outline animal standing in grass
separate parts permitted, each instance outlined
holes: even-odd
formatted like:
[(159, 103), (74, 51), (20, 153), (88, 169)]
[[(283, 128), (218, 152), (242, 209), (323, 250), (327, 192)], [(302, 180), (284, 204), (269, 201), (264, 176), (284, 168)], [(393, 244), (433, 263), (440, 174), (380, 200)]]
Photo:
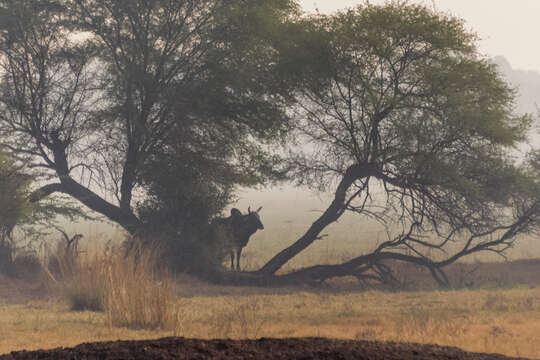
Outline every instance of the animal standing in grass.
[[(213, 223), (217, 228), (218, 234), (227, 241), (227, 246), (230, 246), (231, 266), (231, 270), (240, 271), (240, 258), (242, 250), (248, 243), (250, 236), (254, 234), (257, 230), (263, 230), (264, 227), (260, 219), (259, 213), (262, 207), (255, 211), (251, 211), (250, 206), (248, 209), (248, 214), (244, 215), (236, 208), (231, 209), (231, 215), (226, 218), (221, 218), (215, 219)], [(234, 260), (236, 256), (236, 269)]]

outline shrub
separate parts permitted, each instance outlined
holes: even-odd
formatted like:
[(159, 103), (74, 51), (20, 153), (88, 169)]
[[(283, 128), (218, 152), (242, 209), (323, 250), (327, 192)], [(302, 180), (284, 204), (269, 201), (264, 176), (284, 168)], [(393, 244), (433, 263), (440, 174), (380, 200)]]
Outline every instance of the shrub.
[(28, 254), (23, 254), (16, 256), (11, 265), (10, 275), (16, 278), (23, 279), (31, 279), (35, 278), (40, 274), (42, 270), (42, 266), (40, 261), (35, 254), (30, 253)]
[(15, 250), (11, 242), (0, 243), (0, 274), (3, 274), (13, 278), (24, 279), (29, 279), (36, 278), (40, 273), (42, 269), (42, 266), (36, 254), (30, 253), (23, 253)]

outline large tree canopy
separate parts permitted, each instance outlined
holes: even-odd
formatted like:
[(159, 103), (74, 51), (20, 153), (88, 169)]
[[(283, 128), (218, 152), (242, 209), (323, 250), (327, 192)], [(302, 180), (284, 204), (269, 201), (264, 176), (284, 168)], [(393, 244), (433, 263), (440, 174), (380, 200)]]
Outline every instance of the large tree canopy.
[(315, 47), (304, 41), (303, 52), (307, 70), (299, 75), (302, 82), (295, 111), (297, 133), (305, 150), (294, 154), (290, 162), (300, 181), (313, 187), (328, 190), (336, 184), (334, 200), (324, 213), (301, 238), (273, 258), (258, 273), (272, 274), (316, 240), (323, 229), (347, 211), (356, 212), (360, 218), (370, 216), (381, 222), (392, 234), (370, 254), (362, 254), (347, 263), (306, 269), (288, 277), (301, 276), (321, 280), (337, 275), (375, 276), (388, 275), (382, 261), (386, 259), (409, 261), (428, 267), (440, 282), (446, 282), (442, 267), (465, 255), (479, 251), (502, 251), (511, 246), (516, 235), (533, 229), (536, 224), (539, 207), (534, 183), (525, 172), (514, 165), (508, 154), (525, 136), (531, 119), (513, 115), (513, 91), (498, 74), (495, 67), (476, 51), (474, 35), (467, 32), (462, 21), (426, 8), (401, 2), (390, 2), (383, 6), (365, 5), (331, 16), (318, 16), (309, 20), (320, 44)]
[[(151, 171), (171, 160), (180, 163), (191, 172), (200, 173), (199, 178), (226, 192), (236, 184), (254, 184), (273, 176), (273, 159), (255, 140), (271, 141), (287, 129), (287, 118), (284, 106), (288, 84), (274, 79), (273, 71), (279, 62), (279, 54), (273, 46), (274, 35), (283, 24), (295, 16), (297, 6), (290, 0), (271, 1), (171, 0), (156, 1), (78, 0), (74, 1), (52, 0), (1, 0), (0, 5), (0, 131), (2, 144), (13, 154), (30, 162), (37, 175), (45, 184), (32, 198), (36, 201), (57, 192), (65, 193), (133, 233), (142, 225), (132, 202), (135, 194), (144, 194), (159, 177)], [(162, 176), (176, 176), (161, 168)]]

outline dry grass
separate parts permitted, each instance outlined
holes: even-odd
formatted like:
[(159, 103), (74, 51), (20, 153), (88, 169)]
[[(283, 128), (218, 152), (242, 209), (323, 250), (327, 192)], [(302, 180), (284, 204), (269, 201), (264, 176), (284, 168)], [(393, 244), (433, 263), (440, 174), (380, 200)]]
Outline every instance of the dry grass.
[(172, 335), (199, 338), (239, 338), (316, 336), (338, 338), (435, 343), (460, 347), (470, 351), (495, 352), (513, 356), (540, 357), (540, 344), (537, 340), (540, 332), (540, 288), (506, 290), (474, 290), (391, 293), (374, 291), (350, 294), (315, 293), (300, 291), (289, 293), (238, 295), (197, 296), (177, 298), (176, 326), (168, 330), (136, 330), (111, 326), (107, 313), (87, 312), (70, 312), (67, 304), (31, 302), (25, 305), (0, 305), (0, 354), (15, 350), (69, 346), (88, 341), (153, 338)]
[(153, 251), (139, 251), (126, 257), (120, 249), (112, 250), (110, 249), (102, 253), (84, 257), (78, 260), (72, 275), (66, 279), (65, 293), (71, 310), (105, 311), (108, 327), (125, 327), (139, 329), (174, 329), (178, 321), (178, 315), (176, 301), (176, 291), (174, 281), (165, 271), (161, 271), (154, 261), (158, 258)]
[(174, 329), (178, 321), (178, 315), (175, 292), (175, 285), (172, 278), (164, 271), (156, 270), (155, 257), (151, 252), (144, 252), (139, 256), (130, 256), (126, 258), (117, 254), (111, 257), (104, 270), (105, 298), (104, 308), (109, 326), (149, 329)]
[[(105, 255), (93, 255), (95, 256), (85, 258), (80, 261), (74, 261), (70, 267), (68, 272), (62, 272), (62, 277), (64, 288), (64, 294), (70, 305), (70, 310), (81, 311), (85, 310), (100, 311), (105, 310), (105, 304), (107, 284), (106, 279), (107, 259)], [(64, 269), (63, 262), (59, 262), (59, 268)]]
[(6, 353), (13, 350), (48, 348), (64, 346), (74, 346), (83, 342), (119, 339), (149, 339), (166, 334), (158, 332), (141, 330), (136, 331), (124, 328), (108, 327), (105, 314), (87, 311), (76, 312), (70, 311), (68, 303), (56, 302), (39, 302), (33, 301), (23, 305), (0, 305), (0, 353)]
[[(472, 351), (504, 353), (511, 356), (540, 357), (540, 344), (537, 340), (540, 332), (540, 287), (506, 288), (520, 278), (536, 286), (538, 262), (528, 261), (517, 263), (511, 272), (503, 269), (501, 277), (495, 273), (503, 268), (496, 266), (472, 272), (475, 264), (459, 265), (449, 274), (456, 279), (462, 279), (465, 287), (473, 280), (476, 290), (392, 292), (370, 291), (353, 293), (307, 292), (300, 289), (272, 289), (217, 287), (183, 277), (177, 285), (166, 273), (151, 271), (155, 268), (152, 255), (125, 259), (114, 251), (106, 252), (94, 251), (78, 261), (67, 300), (53, 302), (32, 301), (24, 305), (3, 304), (0, 297), (0, 354), (15, 350), (73, 346), (82, 342), (124, 339), (148, 339), (169, 336), (182, 336), (194, 338), (239, 338), (315, 336), (337, 338), (432, 343), (456, 346)], [(346, 254), (318, 241), (319, 252), (307, 252), (293, 267), (316, 262), (329, 263), (344, 261)], [(104, 311), (71, 311), (76, 297), (83, 303), (98, 302)], [(266, 260), (254, 250), (243, 259), (246, 268), (254, 268)], [(417, 277), (415, 281), (423, 282), (425, 277)], [(488, 283), (491, 290), (480, 289)], [(408, 273), (408, 269), (401, 269), (399, 273)]]

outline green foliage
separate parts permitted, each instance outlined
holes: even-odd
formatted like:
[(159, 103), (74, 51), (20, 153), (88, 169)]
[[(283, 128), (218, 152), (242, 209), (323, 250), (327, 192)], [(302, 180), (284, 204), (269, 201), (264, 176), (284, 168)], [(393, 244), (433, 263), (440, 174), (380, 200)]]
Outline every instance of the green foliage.
[[(1, 206), (0, 211), (0, 269), (14, 276), (25, 276), (36, 275), (40, 267), (39, 262), (34, 254), (36, 241), (41, 241), (45, 235), (49, 235), (54, 229), (58, 221), (64, 220), (76, 221), (80, 219), (92, 219), (67, 199), (48, 199), (39, 203), (32, 203), (32, 176), (26, 173), (24, 166), (18, 165), (6, 152), (0, 152), (0, 202)], [(17, 228), (17, 237), (13, 234)]]
[(31, 210), (31, 207), (27, 200), (29, 179), (14, 162), (9, 156), (0, 149), (0, 203), (2, 206), (0, 208), (0, 272), (5, 272), (9, 273), (13, 270), (14, 250), (14, 245), (12, 235), (14, 228), (25, 221)]
[(497, 198), (493, 183), (500, 185), (512, 177), (512, 161), (505, 158), (505, 153), (523, 139), (530, 124), (530, 118), (513, 116), (514, 92), (500, 76), (493, 65), (479, 55), (475, 46), (476, 36), (466, 31), (462, 20), (415, 5), (392, 1), (383, 6), (363, 5), (331, 17), (315, 17), (312, 22), (319, 39), (327, 38), (326, 57), (308, 64), (307, 68), (320, 69), (320, 61), (326, 65), (327, 72), (305, 73), (304, 89), (300, 96), (300, 118), (298, 132), (318, 149), (297, 166), (308, 182), (343, 173), (352, 163), (371, 164), (380, 171), (380, 180), (395, 180), (396, 184), (416, 184), (450, 191), (445, 196), (453, 197), (459, 193), (478, 205)]
[(144, 169), (149, 172), (143, 174), (149, 192), (147, 199), (138, 206), (138, 213), (145, 226), (142, 236), (145, 241), (162, 249), (165, 257), (175, 270), (199, 273), (219, 268), (223, 259), (223, 248), (211, 233), (210, 220), (224, 208), (230, 200), (233, 180), (225, 167), (210, 163), (206, 164), (199, 162), (194, 166), (192, 161), (198, 161), (197, 158), (178, 159), (178, 153), (174, 153), (169, 157), (163, 154)]
[(30, 214), (32, 207), (28, 201), (30, 178), (22, 172), (21, 167), (16, 166), (13, 160), (6, 154), (0, 151), (0, 204), (2, 204), (0, 211), (0, 241), (6, 241), (15, 226), (23, 221)]

